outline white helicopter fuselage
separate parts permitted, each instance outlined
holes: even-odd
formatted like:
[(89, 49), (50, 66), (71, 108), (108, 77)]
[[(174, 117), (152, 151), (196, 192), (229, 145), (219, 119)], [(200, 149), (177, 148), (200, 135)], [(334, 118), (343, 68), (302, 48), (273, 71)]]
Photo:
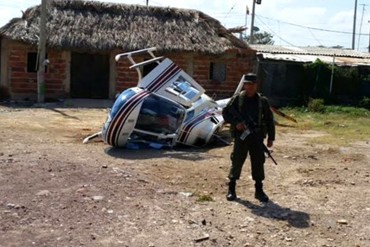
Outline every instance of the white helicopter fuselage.
[[(192, 78), (169, 59), (165, 59), (159, 63), (157, 58), (152, 58), (159, 64), (147, 75), (142, 80), (139, 72), (139, 81), (137, 87), (127, 89), (119, 95), (109, 113), (106, 121), (103, 127), (102, 134), (103, 140), (108, 144), (115, 147), (127, 147), (128, 145), (144, 143), (156, 146), (173, 146), (177, 144), (182, 144), (192, 146), (201, 146), (207, 144), (213, 136), (224, 123), (220, 107), (215, 101), (205, 94), (205, 90)], [(132, 67), (137, 69), (140, 64), (134, 64)], [(122, 54), (127, 57), (135, 53)]]

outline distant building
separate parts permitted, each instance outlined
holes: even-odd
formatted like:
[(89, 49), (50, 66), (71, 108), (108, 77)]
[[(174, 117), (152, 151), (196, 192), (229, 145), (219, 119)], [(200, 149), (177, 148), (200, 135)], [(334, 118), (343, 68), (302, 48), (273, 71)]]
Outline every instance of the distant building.
[[(242, 75), (247, 71), (254, 70), (255, 52), (226, 29), (215, 19), (197, 10), (169, 8), (70, 0), (48, 1), (47, 24), (47, 57), (50, 62), (47, 67), (45, 80), (46, 98), (113, 98), (119, 92), (126, 88), (135, 86), (137, 82), (136, 72), (127, 68), (131, 65), (126, 61), (116, 63), (114, 59), (116, 54), (150, 47), (157, 47), (156, 55), (163, 55), (170, 58), (189, 74), (206, 89), (208, 94), (218, 98), (232, 95)], [(37, 99), (37, 49), (41, 6), (36, 6), (26, 10), (21, 18), (15, 18), (0, 29), (1, 57), (0, 86), (9, 93), (12, 99)]]
[[(279, 106), (286, 105), (299, 105), (306, 102), (309, 97), (329, 99), (334, 103), (351, 103), (355, 102), (363, 97), (370, 97), (370, 54), (344, 49), (325, 48), (313, 47), (288, 47), (272, 45), (251, 45), (249, 46), (257, 52), (258, 68), (259, 77), (262, 81), (262, 90), (265, 95), (269, 97), (273, 105)], [(304, 69), (304, 65), (312, 64), (318, 60), (330, 66), (334, 63), (336, 67), (347, 68), (354, 68), (357, 75), (357, 80), (349, 81), (345, 78), (341, 77), (335, 70), (333, 74), (333, 80), (331, 83), (331, 69), (320, 69), (319, 67), (315, 73), (311, 73)]]

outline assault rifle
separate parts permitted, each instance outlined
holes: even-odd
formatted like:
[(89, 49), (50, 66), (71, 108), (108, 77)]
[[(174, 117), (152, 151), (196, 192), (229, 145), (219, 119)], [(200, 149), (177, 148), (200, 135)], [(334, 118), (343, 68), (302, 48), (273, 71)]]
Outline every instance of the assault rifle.
[[(246, 137), (256, 131), (252, 130), (249, 130), (251, 129), (247, 127), (249, 126), (244, 123), (245, 127), (246, 130), (241, 134), (240, 138), (241, 140), (245, 140)], [(270, 150), (267, 147), (263, 142), (264, 153), (265, 152), (270, 159), (271, 157), (271, 159), (275, 165), (278, 165), (276, 161), (273, 157)]]
[[(256, 131), (248, 127), (250, 125), (243, 121), (243, 122), (245, 126), (245, 131), (241, 134), (240, 139), (243, 140), (249, 135), (254, 132)], [(275, 165), (278, 165), (276, 161), (273, 157), (270, 150), (267, 147), (264, 143), (262, 143), (263, 145), (264, 151), (267, 155), (272, 160)], [(237, 110), (232, 107), (229, 107), (229, 108), (225, 110), (227, 110), (238, 119), (241, 120), (242, 118)], [(252, 118), (249, 116), (248, 116), (250, 119), (252, 122)], [(255, 125), (257, 124), (252, 124)]]
[(278, 165), (276, 161), (271, 154), (271, 152), (264, 143), (263, 145), (264, 149), (264, 152), (268, 155), (269, 159), (270, 157), (271, 159), (275, 165)]

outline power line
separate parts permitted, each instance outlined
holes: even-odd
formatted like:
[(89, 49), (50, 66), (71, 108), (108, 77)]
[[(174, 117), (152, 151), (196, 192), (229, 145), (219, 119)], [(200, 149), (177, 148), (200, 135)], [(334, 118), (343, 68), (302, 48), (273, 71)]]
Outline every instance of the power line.
[[(259, 15), (258, 16), (262, 18), (267, 19), (274, 21), (278, 21), (282, 23), (284, 23), (290, 25), (299, 27), (304, 28), (320, 31), (327, 32), (337, 33), (344, 34), (351, 34), (352, 36), (352, 32), (342, 31), (326, 29), (313, 27), (297, 24), (283, 21), (267, 17)], [(358, 33), (359, 35), (363, 35), (368, 36), (369, 34), (362, 33)]]
[[(280, 40), (280, 44), (281, 46), (281, 42), (288, 44), (291, 46), (293, 46), (297, 47), (297, 45), (292, 44), (292, 43), (285, 39), (279, 34), (271, 28), (271, 25), (263, 21), (260, 17), (261, 16), (257, 16), (258, 20), (264, 29), (271, 33), (277, 38)], [(323, 45), (323, 41), (328, 42), (334, 42), (327, 40), (319, 39), (315, 36), (313, 31), (309, 29), (307, 30), (311, 33), (312, 39), (312, 40), (316, 41), (319, 45)], [(306, 42), (309, 39), (306, 35), (305, 38)], [(278, 20), (277, 22), (280, 24), (280, 22)], [(279, 26), (279, 31), (280, 29), (280, 25)], [(267, 18), (270, 19), (272, 18)], [(301, 26), (300, 28), (302, 28)], [(338, 41), (337, 39), (336, 41)]]
[(291, 46), (292, 46), (296, 47), (297, 46), (284, 39), (274, 31), (267, 25), (266, 24), (265, 22), (260, 19), (260, 16), (257, 16), (256, 14), (256, 16), (263, 25), (266, 25), (264, 26), (268, 28), (266, 29), (269, 29), (271, 33), (272, 33), (283, 41)]
[(322, 46), (322, 44), (318, 38), (317, 40), (317, 38), (314, 34), (310, 28), (309, 30), (314, 39)]
[(236, 1), (227, 13), (224, 17), (223, 19), (227, 18), (231, 12), (235, 7), (237, 3), (237, 1)]
[[(364, 14), (365, 10), (365, 6), (368, 6), (365, 4), (361, 4), (363, 7), (362, 15), (361, 20), (360, 26), (359, 33), (361, 33), (363, 21)], [(359, 47), (361, 35), (359, 34), (357, 48), (358, 51)]]
[[(352, 32), (348, 31), (342, 31), (329, 29), (313, 27), (299, 24), (292, 23), (271, 18), (256, 14), (256, 16), (258, 16), (262, 18), (285, 24), (303, 28), (319, 31), (325, 32), (329, 32), (343, 34), (351, 34), (352, 36)], [(368, 36), (370, 35), (366, 33), (356, 33), (357, 35)], [(216, 17), (223, 18), (227, 17), (223, 15), (218, 16), (216, 15), (214, 15), (214, 16)], [(234, 17), (237, 16), (245, 16), (241, 14), (236, 14), (238, 15), (234, 15)]]

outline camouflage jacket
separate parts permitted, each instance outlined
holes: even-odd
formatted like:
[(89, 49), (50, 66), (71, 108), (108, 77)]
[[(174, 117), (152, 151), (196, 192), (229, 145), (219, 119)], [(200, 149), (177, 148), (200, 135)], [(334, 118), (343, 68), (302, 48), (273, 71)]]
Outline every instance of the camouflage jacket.
[(275, 126), (272, 112), (267, 98), (259, 94), (256, 94), (255, 97), (251, 98), (246, 97), (244, 90), (241, 93), (231, 98), (228, 104), (223, 110), (222, 114), (225, 121), (231, 124), (231, 129), (234, 136), (241, 135), (235, 129), (236, 125), (241, 122), (245, 123), (250, 129), (255, 130), (261, 130), (265, 138), (267, 134), (268, 140), (275, 140)]

